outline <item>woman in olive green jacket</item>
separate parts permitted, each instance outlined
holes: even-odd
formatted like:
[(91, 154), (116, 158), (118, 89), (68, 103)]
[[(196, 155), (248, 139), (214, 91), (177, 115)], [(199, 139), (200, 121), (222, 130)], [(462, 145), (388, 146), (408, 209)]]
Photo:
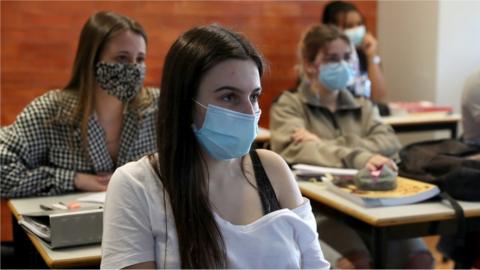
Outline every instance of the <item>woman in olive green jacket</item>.
[[(296, 91), (286, 92), (272, 105), (270, 115), (270, 127), (272, 134), (271, 147), (290, 163), (304, 163), (332, 167), (350, 168), (375, 170), (385, 165), (397, 171), (396, 160), (401, 146), (390, 126), (382, 123), (377, 110), (368, 100), (354, 97), (345, 89), (354, 77), (350, 59), (351, 49), (348, 38), (333, 26), (316, 25), (309, 28), (303, 37), (300, 46), (302, 80)], [(317, 215), (319, 237), (342, 255), (340, 259), (326, 256), (335, 268), (371, 268), (370, 257), (365, 246), (356, 232), (342, 223)], [(389, 242), (387, 268), (432, 268), (433, 258), (420, 238)]]
[(333, 167), (363, 168), (368, 161), (381, 155), (386, 162), (397, 158), (397, 154), (401, 146), (390, 126), (381, 122), (377, 109), (372, 105), (370, 101), (362, 98), (355, 98), (346, 90), (340, 90), (336, 93), (336, 110), (332, 111), (324, 104), (312, 90), (309, 84), (304, 78), (296, 92), (286, 92), (272, 105), (270, 117), (270, 128), (272, 132), (272, 149), (281, 154), (288, 163), (303, 163)]

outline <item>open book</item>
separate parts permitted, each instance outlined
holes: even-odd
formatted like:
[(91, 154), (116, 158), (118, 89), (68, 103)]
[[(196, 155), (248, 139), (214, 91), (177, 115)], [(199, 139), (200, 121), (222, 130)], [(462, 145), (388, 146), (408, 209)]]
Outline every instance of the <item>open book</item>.
[(435, 196), (440, 193), (439, 188), (435, 185), (402, 177), (397, 177), (397, 188), (389, 191), (367, 191), (361, 190), (356, 187), (351, 179), (343, 177), (334, 176), (330, 176), (324, 177), (323, 180), (327, 188), (333, 192), (349, 200), (365, 207), (388, 206), (394, 206), (414, 203), (426, 200)]

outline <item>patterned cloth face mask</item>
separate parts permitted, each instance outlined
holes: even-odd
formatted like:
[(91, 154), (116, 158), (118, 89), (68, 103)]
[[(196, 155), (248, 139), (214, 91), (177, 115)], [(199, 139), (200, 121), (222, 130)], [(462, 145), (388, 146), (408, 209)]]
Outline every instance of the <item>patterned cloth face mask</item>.
[(198, 129), (193, 124), (193, 129), (196, 136), (200, 143), (215, 160), (224, 160), (241, 157), (249, 152), (252, 144), (257, 135), (258, 127), (258, 123), (261, 112), (260, 110), (252, 114), (247, 114), (238, 112), (210, 104), (206, 106), (194, 100), (198, 104), (207, 110), (202, 128)]
[(139, 92), (143, 83), (145, 75), (145, 64), (128, 64), (116, 63), (98, 62), (96, 65), (96, 80), (100, 87), (106, 91), (110, 95), (114, 96), (125, 103), (133, 99)]

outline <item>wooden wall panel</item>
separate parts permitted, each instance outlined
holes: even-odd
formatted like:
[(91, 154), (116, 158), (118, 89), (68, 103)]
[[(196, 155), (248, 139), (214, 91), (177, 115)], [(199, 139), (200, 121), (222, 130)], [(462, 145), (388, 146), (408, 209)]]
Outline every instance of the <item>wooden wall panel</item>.
[(2, 242), (7, 241), (11, 241), (13, 240), (13, 236), (12, 219), (12, 214), (11, 214), (7, 204), (7, 200), (3, 199), (2, 199), (0, 203), (1, 211), (1, 237), (0, 239)]
[[(264, 93), (261, 99), (262, 114), (261, 125), (268, 127), (269, 109), (272, 100), (284, 90), (295, 84), (296, 74), (293, 68), (296, 62), (296, 49), (302, 31), (311, 24), (319, 22), (325, 1), (225, 1), (213, 2), (171, 1), (167, 2), (147, 1), (124, 2), (100, 1), (1, 1), (1, 82), (0, 125), (4, 126), (12, 123), (24, 107), (36, 97), (50, 89), (63, 87), (68, 81), (81, 28), (91, 13), (102, 10), (113, 10), (134, 18), (144, 26), (149, 36), (146, 85), (159, 86), (163, 60), (167, 50), (178, 35), (192, 26), (217, 22), (244, 33), (263, 53), (269, 64), (269, 70), (263, 80)], [(366, 17), (367, 28), (375, 34), (377, 1), (363, 1), (355, 3)]]
[[(261, 100), (263, 111), (261, 125), (268, 126), (268, 110), (272, 100), (283, 90), (293, 85), (296, 77), (293, 67), (296, 60), (296, 47), (302, 31), (309, 25), (319, 21), (325, 2), (319, 1), (258, 2), (252, 1), (231, 2), (227, 1), (211, 2), (174, 1), (168, 2), (103, 2), (87, 1), (83, 2), (33, 1), (1, 1), (1, 125), (7, 125), (13, 122), (17, 114), (33, 99), (50, 89), (64, 86), (69, 78), (80, 29), (90, 14), (100, 10), (113, 10), (135, 18), (145, 27), (149, 36), (147, 85), (159, 85), (163, 59), (167, 50), (176, 37), (191, 26), (216, 22), (229, 26), (246, 34), (265, 55), (270, 65), (270, 70), (264, 78), (264, 94)], [(374, 31), (376, 27), (376, 1), (356, 3), (366, 16), (367, 27)]]

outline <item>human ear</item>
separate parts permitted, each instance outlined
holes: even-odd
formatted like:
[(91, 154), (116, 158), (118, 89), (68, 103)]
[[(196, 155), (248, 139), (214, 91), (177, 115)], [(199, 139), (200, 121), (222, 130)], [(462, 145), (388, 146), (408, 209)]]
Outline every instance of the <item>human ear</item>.
[(302, 63), (303, 72), (304, 72), (307, 77), (307, 78), (311, 80), (311, 79), (316, 77), (317, 73), (317, 68), (314, 63), (308, 62), (305, 58)]

